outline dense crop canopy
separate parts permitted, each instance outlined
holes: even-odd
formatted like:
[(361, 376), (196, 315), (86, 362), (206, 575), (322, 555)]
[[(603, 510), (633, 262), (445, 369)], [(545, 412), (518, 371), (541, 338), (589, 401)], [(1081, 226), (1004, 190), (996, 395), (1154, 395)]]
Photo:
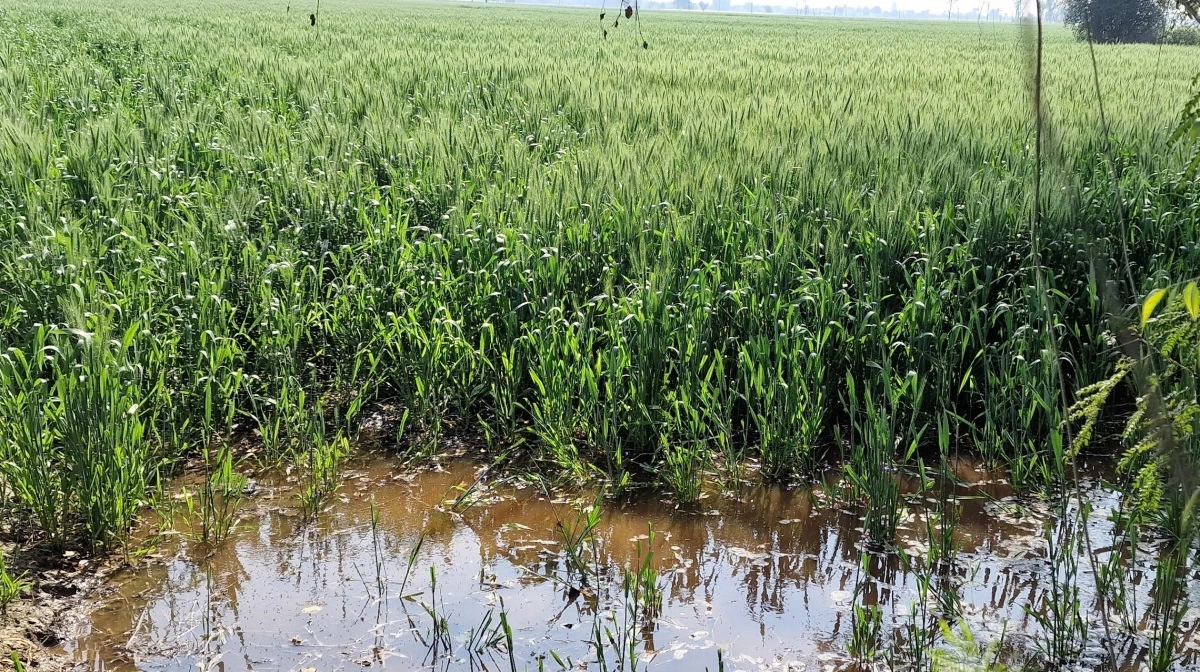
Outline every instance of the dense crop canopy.
[[(934, 440), (939, 419), (952, 421), (948, 433), (1029, 483), (1061, 473), (1060, 386), (1049, 353), (1062, 352), (1072, 385), (1099, 381), (1111, 363), (1100, 278), (1128, 260), (1137, 296), (1160, 274), (1182, 277), (1200, 268), (1197, 188), (1176, 178), (1182, 159), (1165, 142), (1200, 55), (1183, 47), (1101, 47), (1097, 53), (1131, 226), (1116, 222), (1087, 51), (1062, 28), (1049, 31), (1046, 93), (1052, 115), (1043, 257), (1051, 292), (1035, 292), (1029, 237), (1032, 127), (1024, 34), (1009, 24), (865, 22), (641, 13), (649, 51), (628, 31), (599, 36), (594, 12), (486, 5), (327, 4), (319, 26), (275, 3), (15, 0), (0, 10), (0, 313), (3, 479), (42, 479), (24, 502), (54, 535), (81, 528), (100, 541), (129, 521), (135, 496), (162, 462), (252, 429), (255, 447), (317, 467), (371, 402), (391, 404), (408, 447), (435, 448), (440, 436), (473, 436), (499, 456), (516, 452), (578, 477), (601, 472), (620, 484), (641, 464), (685, 500), (698, 495), (698, 472), (756, 455), (773, 476), (811, 469), (845, 438), (866, 490), (883, 476), (882, 460), (903, 460)], [(102, 464), (126, 474), (121, 487), (71, 486), (74, 465)], [(114, 517), (96, 514), (103, 501), (121, 509)]]

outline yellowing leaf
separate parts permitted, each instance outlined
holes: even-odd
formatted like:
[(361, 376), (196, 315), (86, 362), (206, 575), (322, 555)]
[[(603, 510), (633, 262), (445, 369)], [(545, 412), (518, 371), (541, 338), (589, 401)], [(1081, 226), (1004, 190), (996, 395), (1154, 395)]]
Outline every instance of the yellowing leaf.
[(321, 611), (323, 607), (319, 605), (310, 605), (303, 608), (302, 612), (306, 614), (312, 614)]
[(1143, 303), (1141, 311), (1141, 325), (1144, 327), (1155, 309), (1162, 300), (1167, 296), (1167, 289), (1158, 289), (1150, 293), (1150, 294)]
[(1197, 320), (1200, 316), (1200, 289), (1195, 281), (1191, 281), (1184, 289), (1182, 295), (1182, 299), (1185, 307), (1193, 321)]

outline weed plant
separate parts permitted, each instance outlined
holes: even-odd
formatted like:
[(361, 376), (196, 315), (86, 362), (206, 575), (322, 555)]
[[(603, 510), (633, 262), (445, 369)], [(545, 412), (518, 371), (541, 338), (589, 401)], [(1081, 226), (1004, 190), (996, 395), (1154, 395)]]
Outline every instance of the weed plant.
[(15, 575), (9, 570), (4, 554), (0, 552), (0, 613), (5, 613), (9, 604), (18, 598), (21, 594), (29, 589), (32, 585), (24, 574)]

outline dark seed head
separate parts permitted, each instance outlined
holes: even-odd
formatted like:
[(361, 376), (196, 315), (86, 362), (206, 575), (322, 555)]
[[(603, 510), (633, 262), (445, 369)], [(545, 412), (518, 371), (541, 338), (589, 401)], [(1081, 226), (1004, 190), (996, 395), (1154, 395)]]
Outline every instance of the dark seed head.
[(632, 6), (627, 6), (625, 9), (624, 13), (626, 18), (631, 18), (633, 14), (633, 10)]
[(645, 40), (644, 42), (643, 40), (642, 47), (644, 50), (648, 50), (648, 44)]
[(315, 27), (316, 23), (316, 18), (315, 14), (310, 14), (310, 25)]
[(600, 13), (600, 20), (604, 20), (606, 14), (607, 13), (604, 12)]
[(603, 30), (603, 38), (606, 39), (608, 34), (607, 30)]
[(614, 22), (613, 27), (616, 28), (619, 26), (619, 19), (615, 21)]

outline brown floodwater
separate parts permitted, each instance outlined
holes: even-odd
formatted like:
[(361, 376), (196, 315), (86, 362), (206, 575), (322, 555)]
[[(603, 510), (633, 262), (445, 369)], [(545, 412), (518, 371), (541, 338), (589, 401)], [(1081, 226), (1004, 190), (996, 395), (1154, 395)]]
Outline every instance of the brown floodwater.
[[(205, 545), (187, 529), (160, 537), (156, 553), (113, 576), (62, 649), (86, 670), (341, 670), (364, 669), (560, 670), (565, 665), (597, 670), (596, 631), (600, 632), (609, 669), (619, 669), (616, 650), (635, 650), (639, 669), (674, 671), (716, 669), (720, 648), (727, 670), (848, 670), (854, 604), (876, 604), (883, 608), (882, 649), (901, 646), (910, 632), (927, 537), (925, 518), (930, 499), (910, 498), (897, 540), (902, 553), (875, 553), (862, 544), (860, 512), (829, 506), (820, 490), (759, 485), (708, 493), (695, 510), (679, 510), (653, 496), (603, 506), (592, 544), (571, 550), (563, 535), (579, 528), (591, 494), (548, 493), (530, 484), (482, 479), (482, 468), (467, 460), (449, 461), (435, 469), (417, 472), (384, 455), (352, 463), (339, 493), (313, 522), (302, 521), (288, 477), (264, 477), (241, 507), (236, 528), (221, 544)], [(961, 603), (954, 627), (996, 647), (1000, 659), (1019, 659), (1035, 651), (1046, 635), (1035, 616), (1050, 586), (1046, 534), (1061, 527), (1044, 501), (1016, 498), (1003, 480), (964, 460), (954, 464), (961, 513), (953, 535), (960, 549), (956, 563), (936, 580), (958, 594)], [(628, 614), (622, 580), (625, 569), (640, 567), (649, 550), (663, 596), (659, 612)], [(1107, 517), (1118, 498), (1096, 478), (1088, 488), (1093, 548), (1104, 558), (1113, 532)], [(1154, 548), (1150, 542), (1130, 577), (1133, 593), (1148, 605)], [(1145, 657), (1145, 636), (1133, 636), (1118, 647), (1130, 670)], [(1184, 618), (1182, 651), (1195, 658), (1196, 601)], [(1081, 601), (1090, 607), (1094, 591), (1089, 563), (1077, 562)], [(1093, 613), (1084, 668), (1098, 656), (1101, 628)], [(500, 622), (501, 612), (512, 631), (511, 659)], [(927, 617), (925, 629), (938, 627), (935, 615)], [(586, 565), (586, 580), (575, 568)]]

